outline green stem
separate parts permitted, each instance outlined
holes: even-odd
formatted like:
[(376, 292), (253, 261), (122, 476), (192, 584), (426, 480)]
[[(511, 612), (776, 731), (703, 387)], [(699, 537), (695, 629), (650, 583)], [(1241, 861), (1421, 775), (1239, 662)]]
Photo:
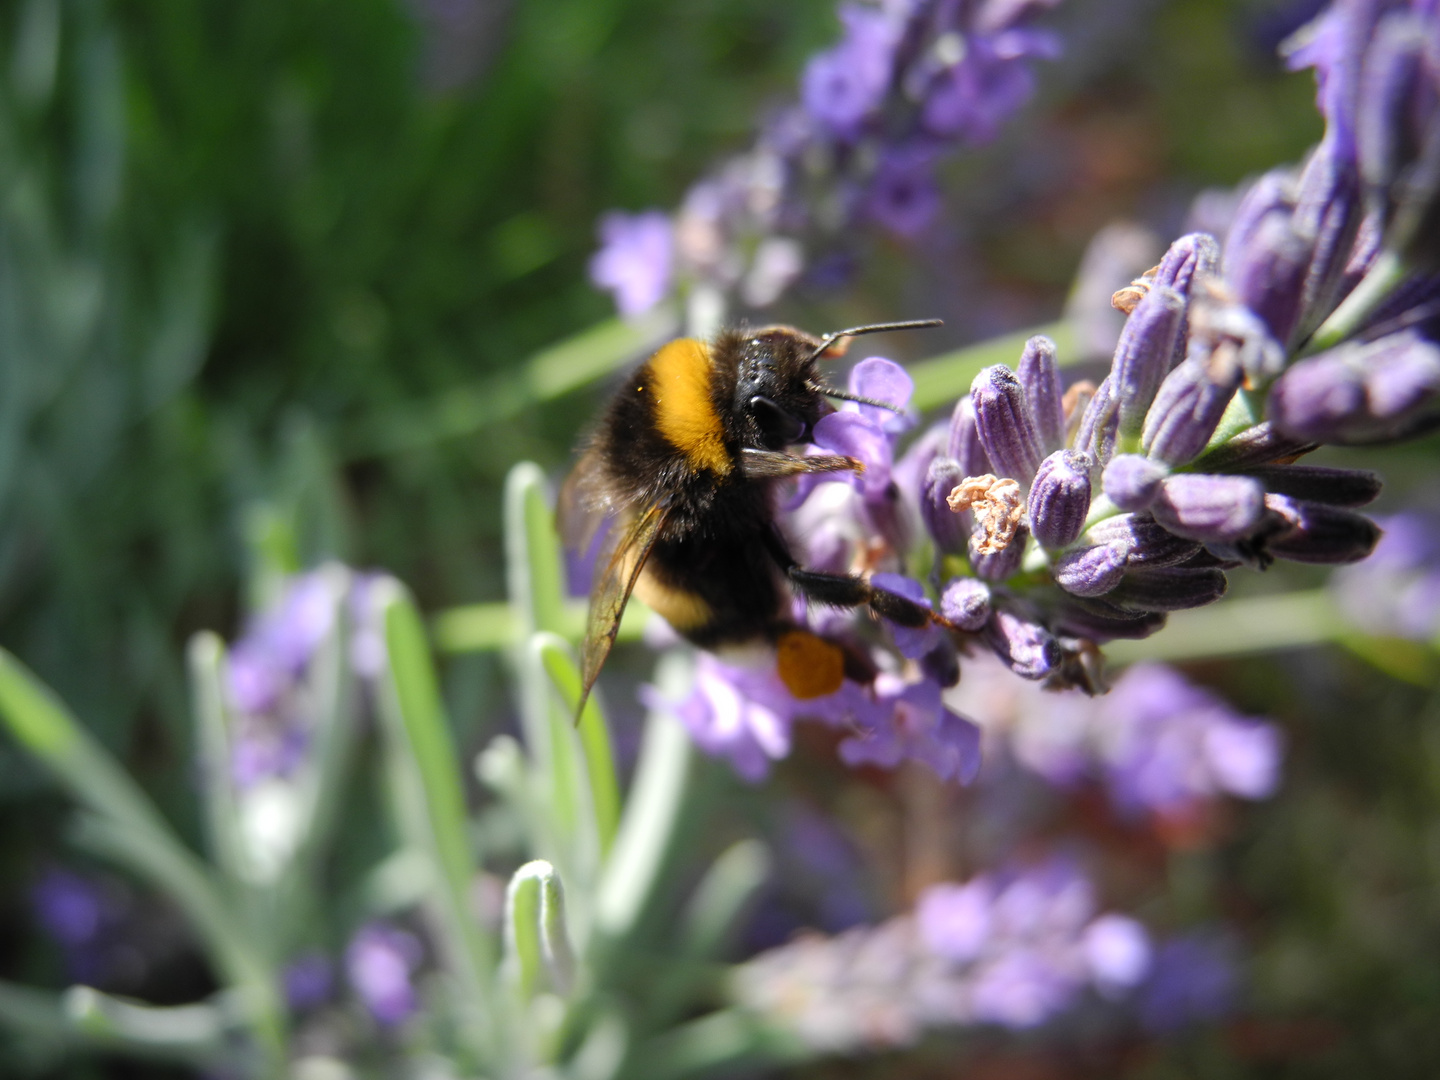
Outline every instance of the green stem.
[(1018, 359), (1025, 344), (1032, 336), (1041, 335), (1049, 337), (1056, 343), (1057, 359), (1061, 365), (1078, 362), (1079, 358), (1068, 322), (1064, 319), (999, 336), (958, 350), (909, 365), (908, 370), (915, 384), (911, 402), (915, 408), (924, 411), (950, 404), (960, 395), (968, 392), (974, 377), (983, 369), (994, 364), (1004, 363), (1013, 365)]
[(1302, 352), (1303, 357), (1329, 349), (1354, 335), (1361, 325), (1405, 278), (1409, 269), (1400, 255), (1391, 249), (1381, 251), (1365, 277), (1315, 332)]
[(1335, 643), (1395, 679), (1430, 687), (1440, 673), (1440, 657), (1433, 646), (1406, 639), (1372, 636), (1359, 631), (1345, 619), (1328, 590), (1320, 589), (1223, 601), (1211, 607), (1172, 614), (1164, 631), (1144, 641), (1115, 641), (1103, 647), (1107, 658), (1117, 666), (1146, 660), (1179, 662), (1240, 656), (1276, 650)]

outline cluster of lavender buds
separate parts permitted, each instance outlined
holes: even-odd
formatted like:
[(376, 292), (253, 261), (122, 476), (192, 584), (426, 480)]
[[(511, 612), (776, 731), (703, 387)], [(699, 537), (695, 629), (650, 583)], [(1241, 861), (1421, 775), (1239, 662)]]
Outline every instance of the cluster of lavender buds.
[(1117, 813), (1124, 817), (1152, 816), (1175, 819), (1191, 816), (1217, 797), (1228, 796), (1254, 800), (1272, 796), (1278, 787), (1284, 750), (1283, 735), (1273, 723), (1241, 715), (1217, 695), (1191, 683), (1173, 669), (1157, 664), (1140, 664), (1125, 671), (1108, 695), (1099, 698), (1044, 693), (1034, 684), (1014, 679), (997, 663), (968, 663), (965, 679), (953, 696), (957, 702), (985, 723), (987, 755), (1005, 753), (1020, 766), (1064, 791), (1092, 781), (1103, 784)]
[(934, 169), (948, 151), (984, 143), (1032, 96), (1034, 80), (1029, 61), (1059, 54), (1056, 37), (1029, 25), (1034, 14), (1059, 0), (889, 0), (879, 3), (850, 1), (838, 9), (845, 32), (837, 45), (813, 57), (802, 75), (800, 102), (774, 112), (751, 148), (693, 186), (673, 217), (658, 211), (607, 214), (600, 223), (601, 249), (590, 264), (593, 283), (612, 292), (622, 315), (640, 314), (671, 295), (738, 299), (751, 308), (772, 303), (804, 271), (808, 253), (817, 279), (832, 276), (845, 260), (838, 246), (857, 224), (873, 221), (899, 237), (915, 237), (929, 227), (942, 207)]
[[(841, 755), (852, 764), (925, 760), (943, 777), (964, 779), (975, 771), (975, 733), (946, 692), (959, 678), (959, 656), (988, 648), (1016, 674), (1052, 687), (1105, 690), (1100, 645), (1116, 638), (1145, 638), (1165, 625), (1167, 613), (1211, 603), (1226, 593), (1226, 571), (1284, 560), (1331, 565), (1358, 562), (1373, 550), (1381, 530), (1359, 511), (1382, 486), (1375, 473), (1296, 463), (1323, 443), (1393, 440), (1424, 431), (1440, 418), (1440, 273), (1431, 257), (1440, 147), (1440, 17), (1430, 4), (1357, 0), (1329, 9), (1294, 39), (1290, 60), (1318, 69), (1327, 133), (1302, 166), (1267, 173), (1237, 198), (1222, 237), (1195, 231), (1175, 241), (1155, 268), (1116, 291), (1111, 304), (1127, 316), (1105, 379), (1065, 386), (1053, 342), (1037, 335), (1026, 344), (1014, 368), (998, 364), (981, 371), (946, 423), (929, 430), (898, 454), (912, 383), (899, 366), (874, 356), (852, 369), (849, 390), (895, 411), (850, 402), (815, 425), (812, 453), (840, 453), (864, 462), (863, 474), (805, 477), (780, 515), (807, 566), (866, 575), (877, 585), (932, 606), (945, 623), (920, 630), (891, 626), (880, 644), (859, 613), (796, 609), (795, 619), (824, 635), (861, 640), (883, 675), (871, 688), (848, 683), (835, 695), (799, 704), (761, 675), (705, 658), (691, 697), (671, 705), (704, 748), (727, 755), (752, 779), (788, 751), (791, 722), (802, 716), (845, 726)], [(1212, 787), (1242, 795), (1264, 793), (1279, 748), (1256, 727), (1222, 753), (1233, 727), (1199, 724), (1187, 738), (1216, 743)], [(1249, 779), (1225, 778), (1227, 767), (1249, 754)], [(858, 20), (849, 49), (865, 40)]]
[(781, 1026), (818, 1051), (841, 1052), (911, 1045), (928, 1030), (987, 1024), (1014, 1031), (1034, 1029), (1086, 1003), (1120, 1009), (1132, 1004), (1137, 988), (1143, 995), (1152, 967), (1152, 941), (1142, 925), (1125, 915), (1099, 912), (1094, 886), (1072, 859), (1054, 855), (1040, 863), (981, 874), (964, 883), (933, 885), (921, 895), (914, 910), (875, 926), (857, 926), (833, 938), (811, 935), (762, 953), (739, 968), (732, 983), (735, 999), (769, 1024)]

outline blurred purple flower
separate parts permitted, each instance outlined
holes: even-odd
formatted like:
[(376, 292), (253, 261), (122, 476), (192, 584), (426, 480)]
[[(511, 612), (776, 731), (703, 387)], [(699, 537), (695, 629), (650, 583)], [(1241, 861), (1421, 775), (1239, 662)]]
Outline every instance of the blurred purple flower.
[(1149, 977), (1141, 991), (1139, 1010), (1142, 1023), (1150, 1031), (1159, 1034), (1174, 1033), (1190, 1025), (1224, 1018), (1235, 1005), (1240, 985), (1236, 944), (1222, 931), (1212, 929), (1192, 932), (1166, 941), (1156, 950)]
[(286, 965), (282, 973), (282, 981), (287, 1003), (292, 1010), (305, 1011), (315, 1008), (329, 1000), (333, 991), (334, 975), (332, 963), (323, 953), (311, 952), (297, 958)]
[(106, 913), (104, 897), (98, 886), (89, 879), (71, 871), (51, 867), (31, 889), (30, 899), (33, 911), (43, 930), (59, 944), (67, 948), (82, 947), (93, 942), (100, 932)]
[(922, 149), (907, 148), (888, 153), (882, 160), (871, 182), (868, 194), (868, 210), (871, 217), (889, 231), (900, 237), (913, 239), (930, 227), (941, 210), (942, 197), (934, 176), (933, 153)]
[(409, 932), (386, 922), (373, 922), (363, 927), (352, 939), (345, 953), (346, 971), (349, 983), (367, 1010), (385, 1027), (397, 1025), (412, 1015), (420, 1006), (411, 978), (421, 963), (422, 951), (418, 939)]
[(757, 956), (741, 967), (733, 986), (742, 1005), (791, 1030), (810, 1047), (832, 1051), (909, 1045), (927, 1028), (989, 1023), (1021, 1031), (1054, 1019), (1079, 1001), (1088, 986), (1112, 998), (1131, 992), (1150, 972), (1150, 940), (1138, 922), (1117, 914), (1097, 914), (1093, 885), (1072, 861), (1054, 856), (1036, 864), (982, 874), (963, 884), (940, 884), (923, 891), (912, 915), (902, 915), (876, 927), (856, 927), (835, 938), (805, 937)]
[(589, 270), (592, 283), (613, 293), (618, 311), (626, 317), (641, 315), (658, 305), (668, 294), (672, 286), (674, 267), (674, 231), (668, 216), (661, 211), (653, 210), (632, 215), (613, 210), (602, 217), (599, 226), (601, 248), (591, 259)]
[(1440, 634), (1440, 516), (1428, 512), (1413, 510), (1378, 519), (1384, 533), (1369, 560), (1337, 571), (1330, 583), (1347, 617), (1367, 632), (1430, 641)]
[(856, 136), (863, 121), (877, 109), (886, 94), (892, 75), (894, 52), (900, 29), (883, 11), (853, 3), (841, 4), (839, 15), (845, 26), (845, 35), (837, 46), (812, 58), (802, 76), (801, 99), (810, 116), (840, 139), (851, 139)]
[(677, 702), (664, 699), (654, 687), (642, 687), (642, 699), (649, 707), (667, 711), (683, 724), (698, 746), (707, 753), (727, 758), (740, 776), (753, 783), (768, 776), (770, 762), (788, 756), (791, 742), (791, 710), (797, 704), (788, 694), (771, 665), (761, 670), (728, 665), (709, 653), (698, 654), (693, 687), (685, 698)]
[(939, 39), (950, 48), (954, 62), (937, 80), (926, 97), (923, 114), (926, 129), (938, 135), (959, 139), (973, 146), (992, 141), (1001, 126), (1030, 98), (1034, 89), (1034, 75), (1025, 61), (1034, 58), (1052, 59), (1059, 55), (1059, 41), (1054, 35), (1033, 29), (1011, 29), (991, 34), (953, 34)]

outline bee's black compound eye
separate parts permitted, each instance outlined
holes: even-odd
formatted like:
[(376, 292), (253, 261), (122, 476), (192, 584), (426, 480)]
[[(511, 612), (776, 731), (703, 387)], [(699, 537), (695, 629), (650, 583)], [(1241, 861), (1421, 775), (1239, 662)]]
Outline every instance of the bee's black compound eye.
[(785, 410), (774, 401), (762, 395), (756, 395), (749, 399), (749, 409), (762, 433), (766, 448), (776, 449), (797, 442), (805, 435), (807, 426), (804, 420)]

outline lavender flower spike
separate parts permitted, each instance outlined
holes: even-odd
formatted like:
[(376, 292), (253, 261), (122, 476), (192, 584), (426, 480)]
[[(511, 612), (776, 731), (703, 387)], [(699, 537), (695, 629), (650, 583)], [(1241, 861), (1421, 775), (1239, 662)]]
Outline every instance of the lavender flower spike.
[(1201, 474), (1181, 474), (1164, 480), (1160, 495), (1151, 508), (1156, 520), (1168, 531), (1180, 537), (1204, 543), (1237, 541), (1246, 538), (1256, 530), (1265, 515), (1264, 491), (1259, 482), (1250, 477)]
[(1091, 498), (1090, 472), (1094, 463), (1086, 452), (1060, 449), (1041, 462), (1031, 489), (1029, 503), (1030, 531), (1043, 546), (1054, 549), (1065, 548), (1080, 535), (1090, 508)]
[(1170, 370), (1185, 315), (1186, 300), (1178, 291), (1161, 286), (1151, 289), (1135, 308), (1124, 327), (1115, 352), (1112, 384), (1119, 398), (1119, 434), (1122, 439), (1134, 440), (1140, 435), (1146, 415), (1162, 381)]
[(1046, 337), (1038, 335), (1027, 340), (1015, 373), (1025, 393), (1044, 452), (1053, 452), (1064, 445), (1065, 425), (1063, 406), (1063, 386), (1056, 358), (1055, 342)]
[(1024, 390), (1014, 373), (1004, 365), (995, 365), (981, 371), (972, 383), (971, 394), (978, 433), (987, 455), (1001, 477), (1014, 479), (1023, 485), (1031, 480), (1043, 457), (1040, 440)]

